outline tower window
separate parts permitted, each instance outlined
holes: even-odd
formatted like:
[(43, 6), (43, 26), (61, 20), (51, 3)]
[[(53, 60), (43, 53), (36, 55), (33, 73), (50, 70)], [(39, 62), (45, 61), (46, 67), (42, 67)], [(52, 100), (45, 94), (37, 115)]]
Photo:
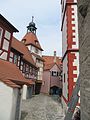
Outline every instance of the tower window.
[(36, 47), (35, 49), (35, 53), (38, 53), (38, 49)]

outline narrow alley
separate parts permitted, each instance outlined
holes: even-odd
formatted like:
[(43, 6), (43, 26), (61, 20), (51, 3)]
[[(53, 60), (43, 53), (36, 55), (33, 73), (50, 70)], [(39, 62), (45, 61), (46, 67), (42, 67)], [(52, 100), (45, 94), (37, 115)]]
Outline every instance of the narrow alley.
[(63, 112), (60, 102), (58, 102), (56, 97), (51, 97), (41, 94), (39, 95), (33, 96), (32, 99), (23, 100), (22, 103), (21, 112), (22, 110), (21, 120), (63, 120)]

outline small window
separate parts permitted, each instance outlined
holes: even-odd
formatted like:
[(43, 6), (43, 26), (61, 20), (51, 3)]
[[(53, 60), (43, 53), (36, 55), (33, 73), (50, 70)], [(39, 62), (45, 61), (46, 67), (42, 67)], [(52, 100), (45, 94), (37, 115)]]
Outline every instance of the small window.
[(0, 26), (0, 47), (1, 45), (2, 38), (3, 30)]
[(11, 34), (11, 33), (6, 30), (5, 33), (5, 38), (9, 40), (10, 40)]
[(38, 43), (38, 41), (35, 41), (36, 46)]
[(8, 42), (5, 38), (4, 40), (3, 47), (4, 50), (8, 51), (9, 47), (9, 40)]
[(65, 81), (66, 78), (65, 77), (65, 72), (64, 75), (64, 83)]
[(23, 73), (25, 73), (26, 69), (26, 64), (24, 62), (23, 67)]
[(36, 47), (35, 49), (35, 53), (38, 53), (38, 49)]
[(52, 76), (57, 76), (57, 71), (52, 71)]
[(17, 62), (18, 56), (16, 55), (14, 55), (14, 63), (17, 64)]

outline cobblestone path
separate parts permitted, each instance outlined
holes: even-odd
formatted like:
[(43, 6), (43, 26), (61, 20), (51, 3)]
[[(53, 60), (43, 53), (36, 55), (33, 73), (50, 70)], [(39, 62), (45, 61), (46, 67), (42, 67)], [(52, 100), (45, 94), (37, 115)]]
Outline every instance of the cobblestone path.
[(55, 100), (54, 100), (50, 97), (45, 95), (41, 95), (42, 94), (38, 95), (35, 95), (37, 96), (33, 97), (30, 99), (23, 101), (22, 100), (22, 104), (21, 111), (22, 111), (21, 120), (63, 120), (63, 111), (61, 107), (61, 104)]

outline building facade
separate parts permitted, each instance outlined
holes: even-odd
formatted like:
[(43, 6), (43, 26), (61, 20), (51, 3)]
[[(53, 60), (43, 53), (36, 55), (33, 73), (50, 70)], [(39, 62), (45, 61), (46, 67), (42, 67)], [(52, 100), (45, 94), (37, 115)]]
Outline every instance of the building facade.
[(43, 78), (41, 90), (41, 93), (44, 93), (50, 95), (48, 94), (53, 95), (61, 95), (62, 89), (62, 81), (61, 76), (62, 70), (61, 65), (62, 67), (61, 59), (55, 55), (56, 56), (43, 56), (44, 62), (44, 69)]
[(8, 21), (0, 14), (0, 120), (20, 120), (20, 115), (21, 113), (20, 108), (21, 104), (22, 88), (24, 84), (30, 86), (31, 84), (31, 82), (30, 81), (25, 79), (18, 68), (15, 64), (9, 61), (10, 55), (11, 46), (12, 40), (13, 32), (18, 32), (18, 30)]
[(29, 26), (27, 26), (27, 32), (23, 38), (22, 41), (25, 45), (27, 47), (28, 47), (29, 50), (32, 55), (33, 61), (34, 59), (35, 64), (38, 69), (38, 73), (37, 78), (35, 82), (35, 94), (39, 94), (40, 92), (41, 87), (42, 83), (43, 68), (43, 62), (42, 53), (43, 49), (42, 49), (40, 44), (36, 35), (36, 28), (37, 30), (35, 23), (34, 24), (33, 19), (32, 17), (32, 22), (29, 23)]
[(33, 60), (32, 56), (28, 49), (25, 45), (25, 44), (18, 40), (14, 37), (12, 39), (10, 54), (10, 60), (9, 58), (10, 62), (11, 62), (15, 64), (16, 64), (16, 65), (19, 69), (25, 78), (31, 82), (31, 86), (28, 86), (24, 85), (23, 88), (23, 96), (22, 94), (23, 99), (31, 98), (33, 96), (31, 95), (35, 93), (35, 80), (37, 79), (37, 75), (38, 69), (35, 64)]
[[(77, 0), (61, 0), (62, 12), (62, 23), (61, 27), (62, 35), (62, 55), (63, 71), (63, 90), (62, 101), (65, 112), (67, 108), (67, 104), (70, 99), (70, 98), (72, 94), (73, 89), (77, 80), (79, 73), (79, 51), (78, 34), (78, 24), (77, 7)], [(80, 99), (79, 102), (80, 104)]]

